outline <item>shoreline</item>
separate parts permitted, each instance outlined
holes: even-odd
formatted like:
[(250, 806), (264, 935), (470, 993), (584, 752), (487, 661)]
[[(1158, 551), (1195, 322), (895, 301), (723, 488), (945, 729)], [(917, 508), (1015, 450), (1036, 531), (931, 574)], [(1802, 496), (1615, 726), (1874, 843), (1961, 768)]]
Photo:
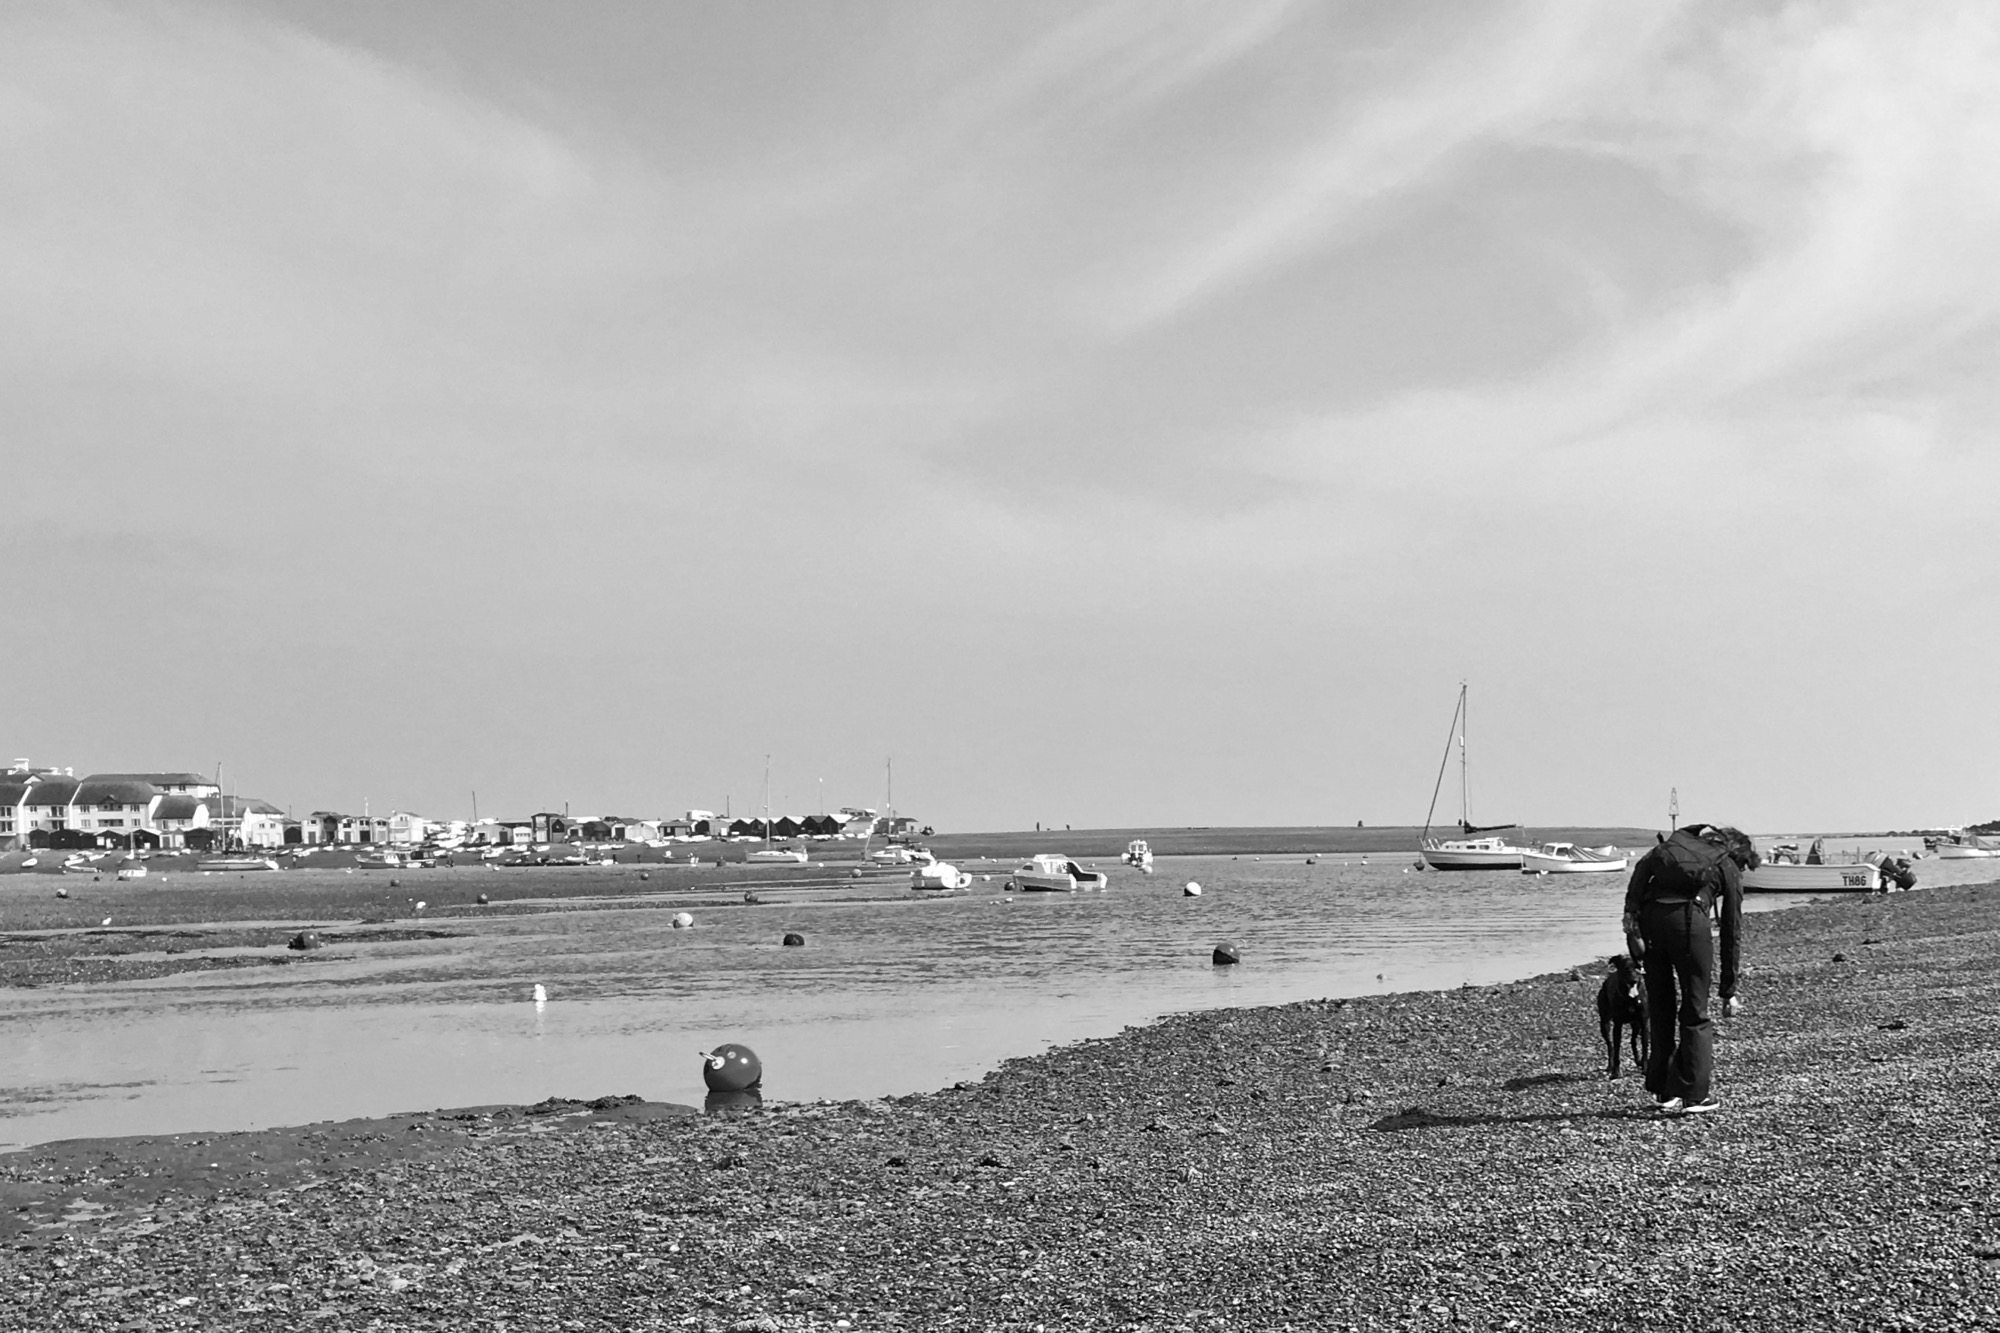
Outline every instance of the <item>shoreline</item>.
[(1700, 1317), (1732, 1328), (2000, 1324), (2000, 1232), (1989, 1108), (2000, 1103), (2000, 884), (1833, 900), (1745, 918), (1745, 1015), (1719, 1024), (1717, 1115), (1664, 1121), (1641, 1109), (1636, 1077), (1605, 1080), (1593, 1006), (1596, 964), (1503, 985), (1184, 1014), (1016, 1061), (943, 1091), (864, 1102), (779, 1104), (711, 1117), (655, 1103), (496, 1108), (228, 1135), (52, 1144), (0, 1156), (5, 1214), (42, 1223), (3, 1242), (0, 1325), (53, 1326), (81, 1311), (165, 1327), (561, 1325), (565, 1319), (678, 1328), (1008, 1328), (1375, 1327), (1670, 1328)]

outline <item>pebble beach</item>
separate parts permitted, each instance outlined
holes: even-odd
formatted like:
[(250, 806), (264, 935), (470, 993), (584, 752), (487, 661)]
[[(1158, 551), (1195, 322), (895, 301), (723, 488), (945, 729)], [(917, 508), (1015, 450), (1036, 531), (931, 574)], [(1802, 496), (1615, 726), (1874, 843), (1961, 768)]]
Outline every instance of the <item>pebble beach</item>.
[(1746, 918), (1744, 1014), (1718, 1023), (1718, 1113), (1665, 1120), (1647, 1107), (1635, 1073), (1607, 1080), (1593, 1002), (1605, 960), (1512, 984), (1188, 1014), (1021, 1060), (936, 1093), (858, 1102), (681, 1108), (591, 1088), (532, 1107), (471, 1107), (279, 1130), (49, 1144), (0, 1157), (0, 1328), (21, 1329), (1534, 1329), (2000, 1328), (2000, 967), (2000, 884), (1844, 898)]

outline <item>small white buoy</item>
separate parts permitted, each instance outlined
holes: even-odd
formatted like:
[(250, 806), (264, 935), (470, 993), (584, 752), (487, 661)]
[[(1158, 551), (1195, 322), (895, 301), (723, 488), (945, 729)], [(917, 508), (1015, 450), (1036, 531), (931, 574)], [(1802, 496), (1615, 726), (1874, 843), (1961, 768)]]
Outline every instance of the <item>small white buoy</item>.
[(545, 1004), (547, 1000), (547, 993), (544, 984), (538, 983), (533, 986), (532, 997), (534, 1002), (539, 1006)]
[(56, 897), (64, 899), (68, 898), (69, 894), (67, 889), (59, 886), (56, 892)]
[(1184, 896), (1193, 897), (1201, 895), (1202, 889), (1198, 882), (1190, 880), (1184, 885), (1183, 892)]
[(112, 917), (105, 917), (101, 923), (102, 927), (109, 927), (112, 923)]
[(425, 901), (420, 900), (415, 903), (416, 910), (420, 912), (426, 909), (427, 905)]
[(694, 920), (691, 914), (685, 912), (675, 913), (670, 925), (675, 929), (692, 928)]

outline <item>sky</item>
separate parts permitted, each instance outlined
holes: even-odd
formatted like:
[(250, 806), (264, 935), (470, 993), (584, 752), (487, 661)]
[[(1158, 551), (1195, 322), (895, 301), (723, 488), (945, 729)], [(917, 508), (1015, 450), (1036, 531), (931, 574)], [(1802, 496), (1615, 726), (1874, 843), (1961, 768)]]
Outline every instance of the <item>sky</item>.
[[(1668, 811), (1768, 832), (1919, 827), (2000, 817), (1991, 672), (1999, 629), (2000, 9), (1981, 3), (1512, 0), (832, 6), (364, 0), (118, 5), (25, 2), (0, 8), (0, 279), (1, 751), (82, 771), (199, 770), (287, 808), (499, 814), (762, 809), (793, 812), (887, 803), (943, 830), (1424, 822), (1463, 681), (1473, 821), (1664, 827)], [(1437, 818), (1459, 817), (1453, 770)]]

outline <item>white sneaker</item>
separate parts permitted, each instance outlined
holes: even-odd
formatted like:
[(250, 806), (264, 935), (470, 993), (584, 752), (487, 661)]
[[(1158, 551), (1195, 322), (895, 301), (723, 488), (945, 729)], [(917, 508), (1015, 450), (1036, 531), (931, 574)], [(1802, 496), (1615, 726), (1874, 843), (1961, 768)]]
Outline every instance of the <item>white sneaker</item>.
[(1712, 1112), (1719, 1109), (1719, 1103), (1712, 1095), (1695, 1102), (1685, 1104), (1681, 1109), (1685, 1114), (1698, 1114)]
[(1682, 1098), (1676, 1097), (1668, 1099), (1655, 1098), (1653, 1103), (1656, 1110), (1662, 1114), (1675, 1115), (1682, 1113), (1685, 1108)]

